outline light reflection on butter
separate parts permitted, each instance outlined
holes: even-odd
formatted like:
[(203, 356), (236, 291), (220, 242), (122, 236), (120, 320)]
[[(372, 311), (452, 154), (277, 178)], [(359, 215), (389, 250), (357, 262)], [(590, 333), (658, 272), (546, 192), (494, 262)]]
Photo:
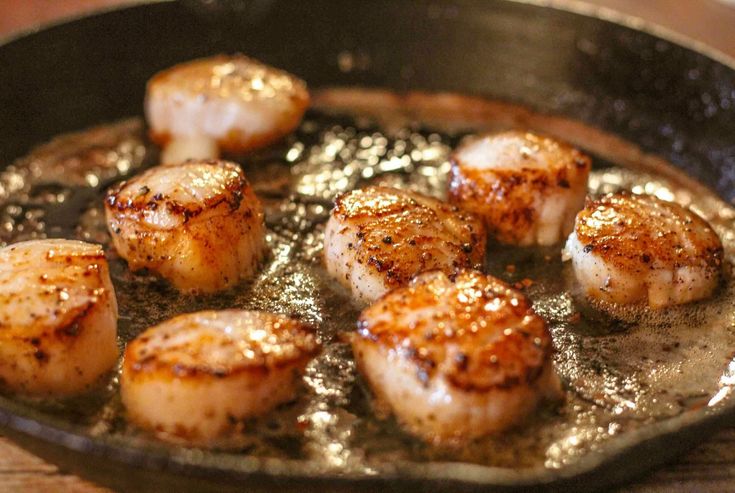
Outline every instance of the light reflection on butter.
[(322, 134), (319, 143), (310, 147), (307, 152), (295, 145), (287, 153), (287, 161), (296, 163), (291, 171), (297, 178), (296, 190), (299, 194), (327, 199), (332, 199), (341, 193), (364, 184), (363, 180), (370, 180), (385, 174), (401, 174), (406, 176), (418, 165), (419, 172), (415, 175), (425, 181), (433, 189), (440, 189), (450, 168), (447, 158), (451, 149), (438, 135), (432, 134), (427, 138), (419, 133), (404, 129), (398, 131), (395, 140), (391, 141), (382, 134), (375, 132), (359, 131), (350, 127), (336, 126)]
[(367, 465), (361, 448), (353, 446), (354, 427), (359, 421), (358, 417), (346, 410), (356, 373), (354, 361), (344, 357), (350, 351), (345, 344), (336, 344), (326, 348), (322, 355), (311, 363), (307, 368), (304, 380), (312, 396), (306, 410), (298, 419), (306, 425), (305, 435), (308, 439), (305, 445), (308, 454), (327, 466), (344, 471), (359, 471), (368, 475), (377, 472)]
[(732, 392), (733, 388), (732, 386), (735, 385), (735, 360), (732, 360), (729, 364), (724, 374), (720, 379), (720, 384), (722, 387), (715, 396), (712, 397), (708, 403), (708, 406), (714, 406), (729, 396)]
[(609, 427), (582, 428), (576, 426), (571, 428), (567, 434), (549, 446), (546, 451), (545, 467), (557, 469), (562, 467), (577, 460), (578, 457), (589, 452), (597, 449), (600, 438), (607, 434)]

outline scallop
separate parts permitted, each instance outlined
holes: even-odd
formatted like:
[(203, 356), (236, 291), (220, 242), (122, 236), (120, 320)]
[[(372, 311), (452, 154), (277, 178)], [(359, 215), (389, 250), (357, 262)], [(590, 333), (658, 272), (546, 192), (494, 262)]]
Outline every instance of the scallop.
[(180, 165), (155, 167), (109, 190), (106, 199), (106, 212), (108, 227), (115, 247), (120, 256), (126, 259), (130, 268), (135, 271), (145, 268), (166, 278), (179, 290), (190, 293), (210, 293), (229, 288), (255, 274), (263, 256), (265, 231), (262, 207), (241, 169), (236, 164), (224, 161), (188, 161)]
[(552, 342), (546, 322), (534, 312), (525, 296), (497, 279), (476, 271), (465, 270), (452, 277), (438, 271), (421, 274), (406, 287), (396, 289), (362, 312), (352, 344), (358, 367), (377, 397), (379, 407), (388, 408), (409, 431), (432, 443), (461, 443), (487, 434), (500, 432), (527, 419), (543, 399), (556, 399), (561, 395), (560, 384), (552, 365)]
[(265, 414), (279, 404), (295, 399), (302, 370), (319, 350), (319, 344), (312, 330), (304, 324), (286, 316), (257, 311), (225, 310), (221, 311), (205, 311), (178, 316), (146, 330), (128, 345), (125, 352), (121, 381), (121, 394), (128, 418), (141, 428), (149, 430), (163, 440), (202, 446), (212, 446), (225, 443), (243, 429), (245, 419)]
[(459, 147), (451, 156), (451, 176), (448, 193), (450, 202), (482, 217), (490, 235), (502, 243), (522, 246), (537, 245), (552, 245), (563, 241), (571, 232), (576, 214), (584, 205), (591, 160), (581, 152), (564, 143), (528, 132), (510, 131), (502, 133), (485, 135), (470, 139)]
[(566, 254), (571, 260), (577, 281), (586, 295), (593, 299), (620, 305), (642, 305), (657, 309), (703, 299), (712, 295), (720, 280), (723, 261), (723, 247), (717, 235), (705, 220), (681, 206), (647, 195), (635, 195), (623, 192), (607, 195), (597, 200), (591, 200), (577, 216), (574, 230), (566, 244)]
[(310, 101), (305, 83), (292, 75), (242, 55), (220, 55), (179, 64), (157, 74), (148, 82), (145, 103), (145, 111), (152, 140), (165, 147), (162, 159), (163, 163), (176, 163), (189, 159), (219, 158), (219, 152), (242, 153), (266, 146), (282, 138), (298, 126)]
[(485, 233), (481, 221), (473, 215), (436, 199), (413, 192), (384, 187), (369, 187), (346, 193), (338, 197), (325, 230), (324, 257), (328, 272), (351, 292), (358, 303), (370, 303), (392, 289), (406, 285), (415, 274), (436, 268), (450, 274), (460, 268), (482, 266), (485, 253)]
[(3, 387), (21, 394), (44, 396), (66, 396), (86, 391), (92, 387), (115, 365), (118, 355), (116, 337), (118, 316), (116, 298), (104, 253), (101, 246), (77, 241), (54, 239), (20, 242), (0, 249), (0, 381)]

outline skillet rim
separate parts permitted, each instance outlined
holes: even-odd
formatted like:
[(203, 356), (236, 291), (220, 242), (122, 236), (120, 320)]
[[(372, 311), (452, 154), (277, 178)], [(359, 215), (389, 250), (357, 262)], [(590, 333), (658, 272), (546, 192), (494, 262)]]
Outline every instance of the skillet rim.
[[(581, 0), (495, 0), (507, 3), (528, 5), (544, 9), (550, 9), (596, 19), (601, 21), (618, 25), (656, 37), (705, 56), (735, 71), (735, 55), (730, 55), (717, 48), (697, 39), (652, 21), (608, 7), (588, 3)], [(65, 15), (52, 21), (36, 23), (14, 31), (0, 37), (0, 49), (7, 45), (38, 33), (59, 26), (117, 11), (144, 7), (150, 4), (178, 3), (182, 0), (121, 0), (119, 4), (100, 7), (76, 14)]]

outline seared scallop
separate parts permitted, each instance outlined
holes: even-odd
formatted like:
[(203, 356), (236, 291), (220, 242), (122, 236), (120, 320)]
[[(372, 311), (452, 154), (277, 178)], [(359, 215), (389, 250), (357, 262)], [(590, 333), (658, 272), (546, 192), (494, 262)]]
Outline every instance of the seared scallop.
[(155, 75), (148, 83), (145, 104), (145, 111), (153, 140), (166, 148), (161, 162), (175, 163), (190, 159), (217, 158), (220, 150), (235, 153), (240, 153), (260, 148), (278, 140), (298, 126), (309, 103), (309, 95), (304, 82), (289, 74), (242, 55), (227, 56), (221, 55), (179, 64)]
[(346, 193), (337, 198), (325, 231), (324, 257), (328, 272), (352, 293), (359, 302), (372, 302), (391, 289), (406, 285), (413, 276), (424, 271), (436, 269), (451, 273), (460, 268), (482, 266), (485, 253), (485, 234), (481, 221), (471, 214), (438, 200), (415, 193), (387, 187), (369, 187)]
[(532, 245), (551, 245), (562, 241), (572, 230), (575, 215), (583, 207), (591, 164), (587, 156), (566, 144), (528, 132), (510, 131), (502, 133), (481, 136), (468, 140), (455, 151), (451, 159), (451, 178), (449, 188), (449, 201), (482, 217), (490, 235), (503, 243), (525, 246)]
[(117, 251), (128, 263), (132, 270), (149, 269), (169, 280), (179, 290), (191, 293), (205, 293), (226, 289), (255, 274), (263, 254), (265, 229), (262, 208), (244, 174), (237, 165), (224, 161), (189, 161), (180, 165), (154, 167), (126, 182), (121, 183), (107, 192), (106, 207), (108, 227)]
[(161, 439), (199, 445), (213, 445), (227, 440), (228, 436), (242, 428), (244, 419), (265, 413), (279, 404), (294, 399), (301, 372), (320, 347), (312, 331), (302, 323), (287, 317), (263, 312), (236, 310), (220, 311), (205, 311), (178, 316), (146, 330), (128, 345), (125, 352), (121, 381), (121, 395), (129, 418), (140, 427), (153, 431)]
[(624, 305), (637, 304), (658, 308), (690, 302), (710, 296), (718, 285), (722, 271), (723, 247), (717, 235), (704, 219), (676, 204), (664, 201), (652, 196), (619, 193), (607, 195), (597, 200), (591, 200), (577, 216), (574, 230), (566, 244), (566, 253), (571, 259), (577, 280), (586, 294), (591, 298), (611, 303)]
[(22, 394), (46, 396), (65, 396), (86, 391), (115, 365), (118, 354), (116, 338), (117, 330), (117, 303), (104, 252), (100, 246), (77, 241), (55, 239), (21, 242), (0, 249), (0, 382), (3, 387)]
[(457, 442), (500, 431), (520, 422), (531, 413), (543, 398), (557, 398), (560, 394), (560, 385), (551, 363), (552, 346), (550, 334), (543, 319), (536, 315), (524, 295), (495, 278), (476, 271), (464, 271), (453, 277), (440, 272), (425, 273), (414, 279), (408, 287), (396, 289), (362, 312), (352, 346), (359, 368), (383, 406), (387, 406), (410, 431), (432, 442)]

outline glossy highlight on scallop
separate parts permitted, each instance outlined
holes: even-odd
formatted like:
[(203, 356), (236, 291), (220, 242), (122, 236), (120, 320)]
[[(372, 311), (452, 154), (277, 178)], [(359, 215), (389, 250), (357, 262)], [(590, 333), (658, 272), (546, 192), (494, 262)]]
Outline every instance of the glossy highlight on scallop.
[(448, 188), (448, 195), (451, 202), (482, 217), (490, 235), (502, 243), (520, 245), (551, 245), (561, 242), (571, 231), (575, 215), (583, 207), (591, 164), (590, 158), (580, 151), (558, 140), (529, 132), (507, 131), (501, 133), (469, 137), (451, 156), (451, 178)]
[(227, 441), (228, 436), (243, 429), (245, 419), (266, 413), (279, 404), (295, 398), (299, 377), (307, 363), (318, 351), (319, 345), (310, 327), (288, 317), (264, 312), (235, 310), (197, 312), (178, 316), (146, 330), (127, 345), (121, 377), (121, 395), (128, 417), (141, 427), (151, 430), (164, 440), (207, 446)]
[(566, 251), (571, 259), (577, 281), (588, 296), (606, 302), (625, 305), (641, 303), (655, 309), (686, 303), (709, 297), (720, 283), (723, 265), (723, 246), (718, 236), (707, 222), (692, 212), (676, 204), (664, 201), (653, 196), (620, 193), (607, 195), (597, 200), (590, 200), (583, 211), (578, 214), (574, 231), (567, 242)]
[(393, 288), (405, 286), (416, 274), (436, 268), (450, 274), (467, 267), (479, 267), (483, 264), (485, 252), (485, 233), (481, 222), (473, 215), (436, 199), (413, 192), (387, 187), (368, 187), (343, 194), (337, 198), (325, 230), (324, 260), (328, 271), (339, 283), (350, 290), (359, 303), (372, 302)]
[(109, 231), (116, 250), (128, 263), (129, 268), (136, 271), (144, 268), (161, 275), (181, 291), (192, 293), (209, 293), (224, 290), (255, 274), (264, 254), (264, 230), (262, 206), (241, 169), (235, 163), (224, 161), (199, 161), (191, 160), (179, 165), (154, 167), (111, 188), (107, 193), (105, 208)]
[(551, 364), (551, 336), (544, 320), (536, 314), (523, 294), (495, 278), (476, 271), (463, 270), (451, 278), (441, 272), (430, 272), (419, 275), (407, 287), (394, 290), (363, 311), (358, 322), (360, 328), (351, 341), (358, 366), (376, 394), (409, 430), (431, 442), (466, 441), (489, 433), (502, 431), (523, 421), (544, 398), (557, 398), (561, 396), (560, 384)]

